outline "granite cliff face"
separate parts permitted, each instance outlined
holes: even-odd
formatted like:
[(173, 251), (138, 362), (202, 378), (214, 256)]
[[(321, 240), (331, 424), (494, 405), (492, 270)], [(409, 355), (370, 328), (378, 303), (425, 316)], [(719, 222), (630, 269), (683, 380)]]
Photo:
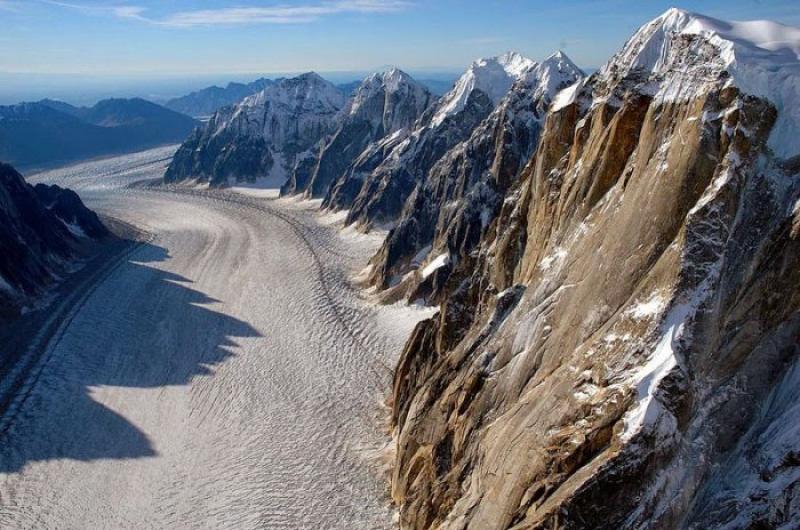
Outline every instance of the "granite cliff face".
[(205, 126), (197, 129), (178, 150), (164, 177), (166, 182), (196, 180), (217, 186), (238, 182), (256, 183), (277, 187), (281, 186), (297, 168), (304, 170), (309, 161), (315, 158), (321, 142), (336, 129), (340, 114), (346, 103), (346, 97), (333, 85), (314, 73), (308, 73), (294, 78), (277, 80), (258, 93), (246, 98), (240, 103), (217, 111)]
[(386, 137), (397, 133), (406, 134), (420, 116), (436, 99), (427, 89), (400, 70), (394, 68), (385, 72), (369, 76), (358, 87), (343, 116), (337, 130), (321, 149), (318, 156), (305, 172), (298, 168), (283, 188), (283, 193), (294, 193), (303, 192), (312, 197), (324, 197), (332, 185), (367, 148)]
[[(431, 284), (410, 290), (440, 306), (438, 315), (417, 325), (395, 372), (392, 411), (397, 453), (391, 487), (403, 528), (481, 529), (580, 528), (789, 528), (800, 519), (800, 431), (800, 357), (800, 297), (798, 263), (800, 256), (800, 144), (796, 143), (800, 30), (767, 22), (729, 23), (672, 9), (645, 26), (599, 72), (558, 93), (542, 123), (535, 154), (524, 163), (525, 140), (512, 142), (510, 171), (496, 171), (505, 158), (505, 142), (474, 152), (471, 163), (493, 168), (488, 181), (509, 180), (471, 251), (450, 254), (459, 236), (435, 236), (447, 243), (447, 260), (435, 255), (423, 261)], [(434, 235), (412, 232), (402, 246), (389, 241), (374, 262), (373, 281), (386, 288), (411, 252)], [(406, 203), (402, 224), (427, 221), (419, 189)], [(469, 196), (444, 192), (441, 197), (458, 197), (454, 210), (470, 205)], [(434, 189), (450, 181), (433, 176)], [(511, 175), (524, 166), (516, 183)]]
[(41, 184), (32, 187), (9, 165), (0, 163), (0, 254), (0, 320), (15, 316), (23, 306), (42, 293), (44, 289), (66, 271), (72, 261), (80, 256), (80, 247), (84, 241), (102, 239), (109, 233), (95, 213), (85, 207), (78, 196), (72, 190)]

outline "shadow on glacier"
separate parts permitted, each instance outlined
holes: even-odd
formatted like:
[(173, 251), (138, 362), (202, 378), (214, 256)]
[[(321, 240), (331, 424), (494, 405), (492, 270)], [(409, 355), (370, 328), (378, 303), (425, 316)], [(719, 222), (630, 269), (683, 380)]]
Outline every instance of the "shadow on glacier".
[[(137, 251), (123, 267), (125, 274), (114, 273), (93, 294), (74, 320), (11, 423), (10, 428), (0, 436), (0, 473), (18, 472), (29, 462), (57, 459), (88, 461), (99, 459), (129, 459), (158, 456), (145, 430), (159, 428), (138, 417), (137, 399), (147, 399), (148, 407), (162, 407), (166, 417), (172, 404), (166, 401), (152, 402), (158, 399), (151, 391), (145, 396), (142, 390), (190, 383), (194, 377), (212, 374), (212, 369), (234, 354), (229, 350), (236, 345), (235, 338), (260, 336), (257, 330), (245, 322), (224, 314), (209, 306), (217, 301), (192, 288), (190, 280), (153, 266), (169, 258), (167, 251), (157, 246), (147, 245)], [(109, 407), (102, 403), (110, 393), (106, 387), (111, 387), (116, 400)]]

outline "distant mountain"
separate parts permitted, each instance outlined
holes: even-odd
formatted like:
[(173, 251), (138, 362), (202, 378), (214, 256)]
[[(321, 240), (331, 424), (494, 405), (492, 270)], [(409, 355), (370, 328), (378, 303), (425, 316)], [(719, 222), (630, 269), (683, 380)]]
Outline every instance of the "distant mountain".
[(246, 97), (259, 92), (275, 82), (269, 79), (262, 78), (246, 84), (232, 82), (225, 87), (211, 86), (178, 98), (171, 99), (165, 103), (165, 107), (192, 117), (202, 117), (209, 116), (223, 107), (238, 103)]
[(178, 150), (164, 177), (167, 182), (172, 182), (197, 178), (215, 185), (223, 185), (231, 181), (257, 182), (278, 186), (284, 183), (297, 165), (315, 158), (320, 141), (335, 130), (337, 120), (348, 99), (338, 88), (315, 73), (311, 72), (290, 79), (280, 79), (257, 94), (247, 97), (239, 104), (223, 108), (213, 115), (204, 128), (198, 129)]
[(102, 101), (91, 107), (75, 107), (65, 103), (51, 100), (0, 107), (0, 159), (20, 167), (41, 166), (111, 154), (129, 152), (164, 144), (180, 142), (198, 125), (196, 121), (183, 115), (142, 99), (110, 99)]
[(95, 213), (85, 207), (75, 192), (55, 186), (38, 184), (34, 187), (26, 183), (22, 176), (11, 166), (0, 162), (0, 259), (0, 319), (14, 317), (21, 307), (40, 294), (45, 287), (55, 281), (65, 270), (70, 261), (79, 256), (81, 243), (93, 239), (100, 239), (109, 233)]

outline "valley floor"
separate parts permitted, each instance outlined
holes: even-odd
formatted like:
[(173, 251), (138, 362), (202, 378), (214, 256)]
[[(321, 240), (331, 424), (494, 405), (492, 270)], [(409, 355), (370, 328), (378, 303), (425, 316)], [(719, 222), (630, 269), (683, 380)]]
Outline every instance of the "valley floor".
[(96, 285), (44, 351), (40, 371), (0, 437), (0, 528), (289, 528), (364, 529), (392, 527), (393, 511), (388, 504), (379, 456), (386, 442), (381, 405), (389, 389), (390, 371), (415, 321), (428, 315), (417, 309), (374, 306), (349, 281), (380, 242), (377, 237), (340, 232), (333, 222), (306, 203), (219, 192), (153, 190), (130, 184), (162, 175), (174, 147), (68, 167), (29, 178), (76, 188), (91, 209), (138, 227), (147, 239)]

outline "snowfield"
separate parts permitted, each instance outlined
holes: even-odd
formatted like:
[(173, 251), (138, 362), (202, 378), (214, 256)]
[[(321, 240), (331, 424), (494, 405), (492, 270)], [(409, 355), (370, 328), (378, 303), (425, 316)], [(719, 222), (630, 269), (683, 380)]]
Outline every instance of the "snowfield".
[(0, 446), (0, 528), (173, 528), (376, 529), (393, 527), (393, 509), (389, 506), (381, 457), (387, 442), (382, 405), (390, 386), (390, 370), (415, 322), (431, 313), (407, 307), (376, 307), (349, 282), (381, 241), (343, 236), (314, 210), (299, 203), (233, 193), (181, 188), (154, 190), (128, 184), (162, 176), (174, 146), (42, 173), (30, 179), (75, 187), (90, 207), (146, 231), (148, 239), (102, 281), (47, 348), (39, 376), (2, 435)]

